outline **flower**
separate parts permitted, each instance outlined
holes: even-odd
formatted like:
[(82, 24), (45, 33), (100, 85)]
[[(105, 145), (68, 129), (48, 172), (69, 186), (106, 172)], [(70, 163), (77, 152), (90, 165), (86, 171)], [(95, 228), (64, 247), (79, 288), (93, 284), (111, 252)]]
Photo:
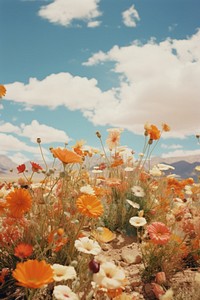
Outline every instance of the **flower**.
[(39, 164), (32, 162), (30, 162), (32, 166), (32, 171), (35, 172), (39, 172), (37, 171), (42, 170), (42, 168)]
[(11, 191), (6, 197), (7, 204), (12, 216), (17, 218), (21, 218), (23, 215), (25, 213), (29, 211), (31, 207), (32, 201), (32, 199), (28, 191), (24, 189), (20, 188), (18, 189), (14, 189), (14, 191)]
[(158, 129), (155, 125), (151, 125), (147, 128), (147, 132), (149, 135), (150, 140), (158, 140), (160, 138), (161, 134), (160, 130), (158, 130)]
[(0, 84), (0, 97), (1, 99), (4, 95), (5, 97), (6, 92), (6, 88), (4, 87), (5, 86)]
[(139, 204), (128, 199), (126, 199), (126, 202), (134, 208), (139, 209), (140, 207), (140, 205)]
[(83, 186), (80, 188), (81, 193), (87, 194), (90, 195), (95, 195), (94, 189), (88, 184), (89, 185)]
[(101, 248), (97, 241), (92, 240), (87, 237), (82, 237), (75, 241), (75, 248), (79, 251), (88, 254), (96, 255), (100, 253), (101, 252)]
[(68, 150), (69, 149), (63, 148), (65, 149), (57, 148), (56, 149), (52, 149), (51, 152), (53, 153), (54, 157), (58, 158), (61, 162), (65, 164), (74, 163), (82, 163), (82, 157), (73, 152)]
[(93, 275), (93, 281), (98, 285), (105, 288), (110, 289), (115, 289), (120, 287), (123, 286), (125, 279), (125, 274), (124, 270), (116, 266), (114, 263), (110, 262), (105, 262), (100, 265), (100, 269), (99, 272)]
[(22, 244), (18, 244), (15, 248), (14, 251), (14, 255), (19, 258), (21, 259), (26, 258), (32, 255), (33, 250), (33, 246), (29, 244), (21, 243)]
[(58, 264), (54, 264), (52, 265), (53, 273), (53, 278), (56, 282), (59, 281), (65, 280), (72, 279), (76, 278), (76, 272), (73, 266), (65, 266)]
[(163, 245), (167, 243), (169, 241), (170, 237), (170, 232), (168, 228), (164, 223), (160, 222), (153, 222), (152, 224), (147, 226), (147, 230), (149, 234), (150, 238), (154, 244)]
[(134, 216), (135, 217), (131, 217), (129, 220), (129, 222), (132, 226), (137, 227), (141, 227), (145, 225), (147, 223), (145, 218), (144, 217), (140, 217)]
[(81, 196), (76, 200), (76, 204), (79, 212), (82, 213), (82, 214), (92, 218), (97, 218), (103, 214), (103, 207), (100, 200), (94, 195), (87, 195), (85, 194)]
[(12, 273), (13, 277), (18, 281), (18, 285), (29, 288), (40, 288), (49, 283), (53, 281), (53, 270), (50, 264), (47, 264), (44, 260), (40, 261), (36, 260), (26, 260), (28, 261), (22, 262), (17, 264), (16, 268)]
[(111, 129), (108, 129), (109, 135), (106, 141), (107, 144), (110, 150), (111, 150), (117, 147), (119, 144), (121, 132), (123, 131), (123, 129), (115, 128)]
[(134, 195), (138, 197), (144, 197), (145, 195), (144, 189), (142, 187), (138, 186), (133, 186), (131, 189)]
[(92, 234), (93, 236), (98, 242), (107, 243), (115, 239), (116, 238), (116, 234), (109, 230), (108, 228), (104, 227), (98, 227), (96, 230), (92, 231)]
[(53, 292), (53, 296), (58, 300), (76, 300), (80, 299), (78, 297), (68, 286), (64, 285), (57, 285), (56, 287), (55, 285)]
[(170, 126), (168, 124), (164, 123), (162, 123), (162, 127), (163, 131), (167, 132), (170, 131)]
[(25, 164), (22, 164), (17, 167), (18, 173), (23, 173), (24, 172), (26, 168)]

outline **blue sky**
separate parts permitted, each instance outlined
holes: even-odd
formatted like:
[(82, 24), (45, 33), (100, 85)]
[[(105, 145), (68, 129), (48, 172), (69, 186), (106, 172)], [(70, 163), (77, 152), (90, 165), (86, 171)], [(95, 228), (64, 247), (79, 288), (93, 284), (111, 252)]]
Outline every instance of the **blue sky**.
[(48, 156), (48, 148), (61, 146), (68, 140), (70, 148), (77, 140), (84, 139), (87, 145), (94, 147), (101, 147), (95, 133), (98, 129), (101, 133), (104, 141), (107, 137), (107, 129), (112, 127), (124, 128), (120, 145), (126, 145), (138, 153), (142, 152), (144, 125), (147, 121), (160, 127), (165, 122), (171, 126), (171, 131), (164, 134), (153, 154), (161, 156), (179, 156), (200, 154), (200, 148), (194, 136), (200, 132), (200, 12), (200, 0), (0, 0), (0, 22), (1, 32), (0, 55), (0, 84), (6, 85), (7, 93), (0, 103), (0, 154), (5, 154), (18, 163), (40, 158), (36, 138), (41, 137), (45, 155)]

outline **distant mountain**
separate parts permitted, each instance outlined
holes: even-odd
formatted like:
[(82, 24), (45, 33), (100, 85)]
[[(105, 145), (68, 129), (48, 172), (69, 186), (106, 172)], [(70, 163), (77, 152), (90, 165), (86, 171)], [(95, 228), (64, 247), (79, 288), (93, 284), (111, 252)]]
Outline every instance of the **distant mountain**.
[(9, 158), (5, 155), (0, 155), (0, 174), (4, 174), (9, 172), (12, 168), (13, 169), (17, 167), (17, 164), (15, 163)]
[[(187, 178), (191, 177), (196, 181), (197, 181), (199, 174), (195, 171), (195, 167), (199, 165), (200, 165), (200, 157), (197, 155), (193, 156), (175, 157), (164, 158), (160, 157), (153, 157), (151, 160), (151, 167), (159, 163), (169, 164), (175, 168), (175, 170), (166, 171), (165, 174), (167, 175), (171, 173), (173, 173), (177, 175), (181, 178)], [(4, 178), (12, 176), (11, 172), (9, 171), (13, 169), (15, 174), (16, 174), (16, 167), (19, 165), (14, 162), (8, 157), (4, 155), (0, 155), (0, 174), (1, 178), (6, 177)], [(92, 164), (90, 160), (91, 165), (89, 166), (91, 167), (100, 162), (92, 162)], [(26, 165), (29, 170), (30, 168), (30, 162), (26, 162)], [(38, 163), (43, 167), (45, 167), (42, 162), (36, 162)]]

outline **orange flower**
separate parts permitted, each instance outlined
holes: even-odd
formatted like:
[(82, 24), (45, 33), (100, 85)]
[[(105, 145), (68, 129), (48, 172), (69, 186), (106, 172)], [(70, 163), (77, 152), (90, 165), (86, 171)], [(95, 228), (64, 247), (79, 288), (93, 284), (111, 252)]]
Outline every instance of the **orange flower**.
[(0, 97), (1, 99), (4, 95), (5, 97), (6, 92), (6, 88), (2, 85), (0, 83)]
[(153, 222), (152, 224), (147, 226), (147, 230), (149, 234), (151, 240), (154, 244), (163, 245), (167, 243), (169, 241), (170, 237), (170, 232), (166, 225), (164, 223), (160, 222)]
[(65, 236), (64, 235), (65, 233), (63, 228), (59, 228), (59, 229), (54, 230), (49, 234), (48, 239), (48, 243), (51, 244), (52, 244), (52, 251), (57, 252), (59, 252), (62, 248), (68, 241), (68, 238)]
[(21, 259), (26, 258), (32, 255), (33, 249), (32, 245), (28, 244), (20, 243), (22, 244), (18, 244), (15, 248), (14, 251), (15, 249), (14, 255)]
[(170, 131), (170, 126), (168, 124), (164, 123), (163, 122), (162, 127), (163, 131), (167, 132)]
[(150, 125), (150, 126), (147, 130), (148, 133), (150, 137), (150, 140), (157, 140), (159, 139), (161, 135), (160, 130), (158, 130), (158, 128), (154, 125)]
[(51, 151), (55, 157), (59, 159), (59, 160), (65, 164), (74, 163), (82, 163), (82, 157), (73, 152), (66, 149), (56, 148), (57, 149), (52, 149)]
[(28, 191), (24, 189), (20, 188), (18, 189), (16, 189), (8, 194), (6, 198), (7, 204), (12, 216), (16, 218), (20, 218), (24, 215), (23, 214), (29, 211), (31, 207), (32, 201), (32, 199)]
[(84, 194), (77, 199), (76, 204), (79, 212), (89, 217), (93, 218), (97, 218), (103, 214), (103, 207), (100, 200), (94, 195), (92, 195)]
[(18, 263), (16, 268), (12, 273), (13, 277), (18, 281), (18, 285), (29, 288), (40, 288), (49, 283), (53, 281), (53, 270), (50, 264), (48, 264), (43, 260), (44, 261), (32, 260), (28, 260), (25, 262)]

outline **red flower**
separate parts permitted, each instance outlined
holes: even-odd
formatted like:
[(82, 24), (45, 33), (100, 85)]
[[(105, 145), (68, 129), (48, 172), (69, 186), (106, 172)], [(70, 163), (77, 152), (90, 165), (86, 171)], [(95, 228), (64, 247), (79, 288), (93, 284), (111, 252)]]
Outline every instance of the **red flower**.
[(18, 173), (23, 173), (24, 172), (26, 168), (25, 164), (22, 164), (17, 167)]
[(32, 162), (30, 162), (32, 166), (32, 171), (35, 172), (39, 172), (37, 171), (42, 170), (42, 168), (39, 164)]
[(170, 232), (168, 228), (164, 223), (160, 222), (153, 222), (152, 224), (147, 226), (147, 230), (149, 234), (151, 241), (155, 244), (159, 245), (163, 245), (167, 243), (169, 241), (171, 233)]
[(28, 244), (20, 243), (22, 244), (18, 244), (15, 248), (14, 251), (15, 249), (14, 255), (21, 259), (26, 258), (32, 255), (33, 249), (32, 245)]

